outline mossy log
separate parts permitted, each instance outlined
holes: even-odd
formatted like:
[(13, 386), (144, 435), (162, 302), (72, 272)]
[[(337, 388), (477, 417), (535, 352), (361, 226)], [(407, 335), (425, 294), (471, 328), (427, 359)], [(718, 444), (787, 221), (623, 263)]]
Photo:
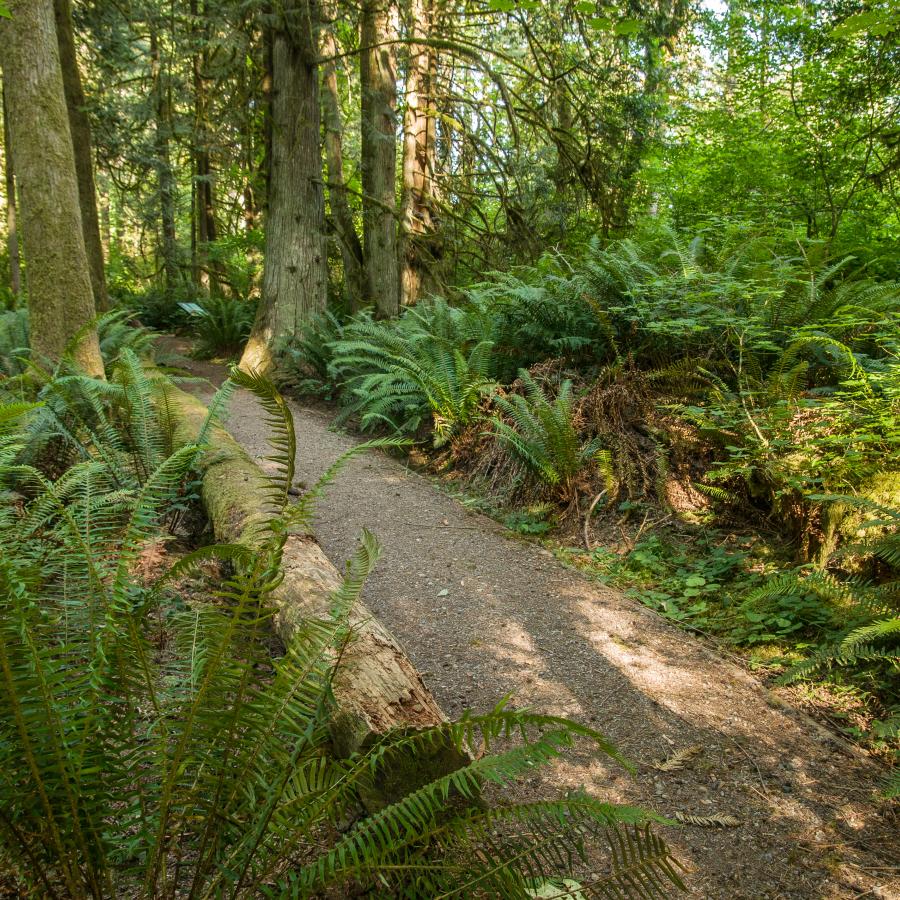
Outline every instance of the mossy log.
[[(343, 757), (369, 746), (388, 730), (425, 728), (443, 723), (447, 719), (399, 643), (362, 603), (358, 603), (350, 617), (355, 638), (343, 653), (333, 686), (336, 709), (331, 731), (335, 753)], [(201, 464), (203, 505), (218, 541), (255, 546), (266, 518), (267, 480), (263, 472), (225, 429), (214, 426)], [(274, 593), (276, 631), (286, 644), (299, 622), (309, 618), (328, 619), (331, 593), (339, 586), (342, 577), (312, 536), (292, 535), (287, 538), (283, 556), (284, 579)], [(468, 757), (448, 743), (406, 760), (399, 759), (362, 801), (367, 808), (376, 809), (436, 777), (450, 773), (468, 762)], [(207, 416), (207, 408), (196, 398), (172, 386), (166, 388), (176, 446), (195, 441)]]

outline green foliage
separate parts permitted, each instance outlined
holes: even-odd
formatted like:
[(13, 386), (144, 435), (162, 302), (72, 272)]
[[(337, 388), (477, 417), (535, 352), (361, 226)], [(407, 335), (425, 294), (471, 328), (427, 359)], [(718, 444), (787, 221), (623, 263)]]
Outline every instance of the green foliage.
[(140, 357), (144, 357), (151, 354), (156, 335), (153, 331), (136, 323), (133, 311), (126, 309), (117, 309), (101, 315), (97, 321), (97, 327), (101, 353), (106, 364), (115, 363), (123, 350), (128, 350)]
[[(587, 559), (571, 550), (573, 558), (603, 580), (626, 588), (628, 593), (684, 627), (713, 633), (731, 644), (751, 650), (758, 661), (783, 672), (781, 682), (827, 683), (851, 696), (861, 712), (857, 724), (848, 724), (848, 732), (896, 760), (900, 721), (900, 582), (897, 576), (900, 559), (900, 511), (859, 497), (828, 495), (816, 499), (863, 511), (868, 517), (858, 523), (859, 539), (835, 550), (825, 561), (825, 568), (790, 566), (770, 553), (758, 542), (730, 550), (726, 536), (705, 529), (689, 542), (660, 534), (650, 534), (623, 557), (601, 547)], [(897, 794), (896, 775), (887, 792)]]
[(525, 391), (525, 396), (514, 394), (493, 397), (493, 402), (503, 415), (494, 417), (491, 421), (494, 435), (507, 450), (522, 462), (536, 479), (569, 496), (575, 489), (575, 484), (585, 467), (596, 461), (601, 448), (598, 440), (583, 442), (573, 422), (573, 392), (570, 380), (563, 382), (554, 398), (550, 399), (527, 371), (521, 369), (519, 376)]
[[(897, 741), (900, 736), (900, 510), (875, 504), (861, 497), (828, 497), (832, 502), (841, 500), (866, 511), (871, 517), (862, 523), (863, 539), (840, 550), (829, 561), (836, 574), (820, 572), (784, 578), (775, 583), (768, 594), (748, 598), (755, 608), (772, 596), (795, 597), (811, 590), (829, 605), (830, 627), (824, 639), (817, 642), (805, 659), (791, 667), (781, 679), (787, 683), (828, 673), (833, 680), (857, 685), (881, 699), (880, 716), (869, 726), (870, 736), (893, 750), (896, 762), (900, 763)], [(896, 773), (888, 788), (889, 795), (900, 796), (900, 773)], [(858, 573), (849, 578), (845, 569), (851, 567)]]
[(548, 520), (548, 516), (552, 513), (552, 506), (545, 504), (534, 504), (525, 509), (513, 511), (504, 516), (503, 521), (505, 526), (512, 531), (522, 535), (533, 536), (540, 536), (549, 532), (553, 527), (553, 522)]
[[(141, 323), (149, 328), (172, 331), (182, 328), (189, 323), (190, 318), (174, 297), (160, 287), (155, 286), (142, 290), (124, 290), (118, 293), (118, 301), (120, 305), (134, 310)], [(194, 296), (190, 295), (181, 298), (186, 302), (195, 300)]]
[[(352, 634), (347, 618), (379, 553), (374, 537), (364, 532), (333, 600), (330, 619), (301, 623), (284, 654), (273, 659), (265, 636), (272, 613), (271, 592), (280, 579), (281, 550), (288, 530), (308, 522), (309, 504), (295, 509), (289, 501), (294, 445), (289, 410), (268, 382), (238, 375), (266, 406), (274, 428), (273, 512), (264, 541), (252, 553), (240, 546), (214, 546), (191, 553), (154, 581), (139, 578), (137, 562), (147, 541), (152, 539), (201, 448), (190, 444), (167, 456), (145, 426), (155, 389), (126, 350), (111, 397), (124, 403), (125, 417), (104, 411), (105, 421), (123, 422), (124, 433), (96, 435), (82, 460), (54, 479), (16, 459), (18, 419), (42, 412), (25, 404), (0, 407), (0, 452), (4, 485), (27, 491), (24, 508), (5, 505), (0, 516), (0, 679), (1, 843), (9, 859), (22, 861), (9, 875), (22, 890), (69, 897), (168, 896), (190, 892), (199, 897), (316, 896), (354, 884), (405, 896), (524, 896), (554, 878), (566, 878), (598, 841), (609, 847), (608, 874), (577, 889), (580, 897), (662, 896), (681, 883), (668, 849), (648, 828), (651, 817), (635, 808), (612, 806), (578, 791), (560, 800), (487, 806), (473, 802), (484, 783), (509, 784), (581, 742), (618, 761), (621, 757), (599, 732), (573, 722), (499, 705), (491, 712), (422, 730), (389, 734), (361, 754), (339, 761), (330, 754), (328, 727), (335, 660)], [(483, 749), (469, 765), (417, 789), (373, 816), (339, 828), (357, 806), (356, 796), (402, 755), (448, 740), (458, 748)], [(230, 573), (200, 594), (183, 579), (209, 559), (230, 563)], [(106, 397), (106, 386), (79, 386), (85, 398)]]
[[(96, 324), (102, 357), (107, 366), (112, 365), (122, 351), (127, 349), (141, 356), (151, 353), (155, 336), (152, 331), (134, 322), (132, 312), (127, 309), (117, 309), (97, 317)], [(22, 375), (28, 368), (27, 361), (30, 357), (28, 309), (24, 308), (0, 313), (0, 373), (8, 377)]]
[(0, 373), (8, 377), (20, 374), (25, 370), (24, 360), (29, 356), (29, 333), (27, 309), (21, 308), (0, 313)]
[(344, 323), (332, 310), (326, 310), (309, 321), (302, 324), (299, 331), (284, 347), (280, 348), (279, 371), (282, 380), (300, 394), (315, 394), (331, 398), (334, 392), (330, 376), (330, 369), (334, 360), (334, 345), (342, 339)]
[(221, 236), (204, 248), (207, 256), (212, 279), (226, 286), (230, 295), (236, 298), (248, 298), (252, 295), (264, 248), (264, 234), (261, 229), (256, 228), (248, 230), (241, 230)]
[(499, 355), (496, 373), (501, 380), (511, 381), (519, 368), (528, 367), (545, 359), (560, 358), (584, 364), (606, 357), (612, 352), (612, 339), (607, 322), (591, 303), (591, 289), (583, 271), (573, 270), (571, 263), (557, 254), (547, 254), (536, 266), (505, 275), (498, 274), (493, 282), (476, 283), (465, 291), (464, 301), (487, 313), (492, 320), (491, 335)]
[(667, 538), (659, 534), (653, 534), (642, 540), (623, 558), (603, 548), (593, 551), (591, 566), (603, 579), (626, 588), (630, 594), (673, 621), (702, 629), (723, 627), (723, 620), (746, 592), (759, 579), (747, 571), (749, 555), (746, 550), (728, 548), (712, 533), (700, 536), (692, 543)]
[(235, 356), (240, 352), (250, 333), (255, 315), (255, 305), (249, 301), (221, 296), (211, 296), (196, 303), (180, 304), (190, 317), (192, 331), (195, 339), (194, 350), (197, 356), (202, 358)]
[(340, 383), (345, 418), (357, 414), (364, 429), (384, 424), (398, 432), (414, 432), (430, 414), (434, 445), (441, 446), (461, 427), (470, 423), (476, 416), (483, 398), (492, 388), (492, 342), (484, 337), (484, 323), (477, 314), (458, 309), (438, 299), (409, 310), (396, 322), (376, 322), (364, 315), (346, 325), (339, 340), (331, 344), (333, 358), (330, 369), (333, 378)]

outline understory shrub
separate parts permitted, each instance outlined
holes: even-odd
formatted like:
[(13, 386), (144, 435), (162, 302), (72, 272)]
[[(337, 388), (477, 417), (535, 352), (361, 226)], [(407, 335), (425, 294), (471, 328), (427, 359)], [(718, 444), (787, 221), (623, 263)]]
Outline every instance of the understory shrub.
[(220, 296), (201, 298), (198, 302), (180, 304), (190, 317), (191, 329), (195, 339), (194, 352), (199, 358), (224, 357), (232, 357), (240, 353), (249, 336), (254, 320), (256, 309), (255, 303), (243, 299)]
[(329, 371), (334, 359), (334, 346), (343, 336), (344, 321), (331, 310), (325, 310), (303, 324), (297, 334), (279, 348), (279, 371), (282, 384), (302, 394), (312, 394), (330, 398), (336, 394)]
[[(209, 422), (193, 444), (174, 450), (155, 410), (166, 407), (167, 382), (146, 372), (127, 349), (109, 383), (69, 374), (62, 389), (44, 385), (45, 397), (64, 395), (96, 416), (54, 411), (83, 452), (55, 477), (21, 459), (30, 416), (44, 414), (43, 401), (0, 404), (0, 485), (20, 499), (0, 505), (0, 809), (0, 853), (15, 891), (61, 897), (309, 897), (360, 889), (391, 896), (526, 897), (552, 889), (556, 896), (661, 897), (680, 884), (675, 861), (649, 826), (655, 817), (638, 809), (608, 804), (578, 790), (556, 801), (476, 803), (485, 785), (505, 786), (555, 758), (578, 741), (617, 761), (622, 758), (599, 732), (564, 719), (505, 707), (427, 729), (390, 733), (373, 746), (347, 759), (333, 758), (329, 737), (334, 660), (353, 635), (348, 616), (379, 553), (375, 539), (365, 531), (332, 600), (329, 619), (301, 622), (287, 648), (273, 656), (268, 634), (286, 534), (307, 524), (321, 483), (295, 505), (290, 497), (294, 469), (292, 421), (271, 384), (237, 372), (212, 405), (219, 408), (237, 382), (258, 394), (273, 426), (272, 513), (253, 551), (236, 544), (201, 547), (169, 565), (144, 565), (199, 456)], [(470, 764), (411, 793), (368, 818), (356, 819), (359, 793), (404, 755), (446, 741), (475, 751)], [(578, 867), (591, 858), (591, 884), (578, 884)], [(605, 846), (608, 861), (598, 876), (592, 852)], [(224, 566), (213, 580), (203, 574), (215, 565)]]
[(430, 417), (434, 446), (443, 445), (455, 431), (475, 419), (482, 399), (491, 389), (494, 369), (493, 344), (485, 335), (484, 323), (478, 315), (472, 315), (441, 300), (433, 300), (407, 311), (395, 322), (377, 322), (365, 315), (347, 324), (338, 340), (330, 345), (333, 351), (329, 373), (340, 385), (345, 418), (357, 414), (364, 429), (381, 424), (400, 432), (414, 432)]
[(29, 334), (28, 315), (26, 307), (0, 313), (0, 373), (8, 377), (20, 374), (24, 369), (24, 359), (29, 355)]
[[(325, 317), (311, 324), (285, 359), (289, 377), (337, 398), (340, 422), (356, 416), (361, 426), (432, 436), (434, 445), (456, 444), (464, 432), (466, 447), (456, 458), (485, 449), (472, 435), (482, 433), (494, 384), (508, 387), (519, 371), (555, 367), (578, 387), (575, 413), (580, 447), (597, 443), (612, 453), (619, 490), (631, 503), (645, 499), (667, 504), (666, 479), (673, 470), (725, 514), (778, 522), (802, 561), (822, 558), (836, 534), (825, 505), (810, 497), (822, 492), (866, 494), (873, 479), (900, 468), (900, 287), (865, 277), (851, 257), (830, 260), (820, 245), (720, 224), (694, 236), (661, 227), (611, 244), (592, 240), (577, 259), (550, 254), (536, 264), (467, 288), (452, 302), (440, 298), (424, 302), (392, 321), (375, 321), (365, 312), (340, 324)], [(556, 475), (532, 453), (531, 472), (544, 468), (550, 483)], [(503, 432), (508, 449), (523, 438), (519, 437)], [(688, 446), (694, 462), (678, 456)], [(572, 486), (571, 474), (557, 479)], [(560, 489), (560, 503), (572, 500)]]
[(491, 418), (493, 433), (501, 445), (521, 461), (534, 478), (550, 487), (560, 496), (567, 499), (579, 492), (578, 480), (587, 465), (602, 466), (609, 472), (611, 466), (608, 451), (604, 452), (598, 439), (584, 442), (574, 422), (574, 404), (572, 382), (568, 380), (563, 381), (555, 397), (549, 398), (526, 370), (521, 370), (519, 376), (526, 394), (496, 395), (492, 403), (502, 413)]
[[(135, 323), (133, 310), (125, 308), (117, 308), (97, 317), (96, 324), (101, 353), (107, 367), (115, 362), (122, 351), (127, 349), (141, 356), (146, 355), (152, 350), (155, 335), (154, 331)], [(0, 314), (0, 374), (10, 377), (23, 374), (27, 367), (27, 360), (31, 358), (28, 311), (25, 307)], [(40, 366), (44, 361), (34, 360)]]

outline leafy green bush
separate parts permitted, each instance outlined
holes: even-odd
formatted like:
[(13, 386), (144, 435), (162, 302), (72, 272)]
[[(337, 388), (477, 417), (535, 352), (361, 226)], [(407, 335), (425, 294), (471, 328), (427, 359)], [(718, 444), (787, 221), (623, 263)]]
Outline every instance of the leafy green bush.
[(197, 303), (180, 304), (191, 318), (191, 329), (195, 338), (194, 353), (201, 358), (236, 356), (240, 352), (249, 336), (255, 316), (255, 304), (249, 301), (221, 296), (213, 296), (201, 300)]
[(515, 394), (494, 397), (493, 402), (503, 415), (491, 418), (493, 433), (503, 446), (523, 463), (535, 478), (569, 498), (578, 491), (576, 483), (586, 466), (600, 461), (601, 447), (599, 440), (583, 442), (574, 423), (572, 382), (563, 381), (555, 397), (549, 398), (526, 370), (521, 370), (519, 374), (526, 396)]
[(753, 587), (759, 583), (761, 576), (747, 571), (749, 556), (745, 549), (726, 547), (718, 534), (705, 529), (692, 543), (661, 533), (652, 533), (639, 541), (627, 555), (623, 556), (601, 547), (594, 550), (590, 558), (591, 566), (604, 580), (626, 589), (628, 593), (671, 620), (688, 626), (721, 631), (729, 628), (733, 618), (733, 610)]
[(97, 327), (101, 353), (107, 364), (113, 363), (126, 348), (139, 356), (146, 356), (151, 352), (156, 335), (152, 330), (136, 323), (134, 319), (134, 311), (127, 309), (115, 309), (99, 317)]
[[(839, 550), (827, 561), (835, 570), (790, 575), (777, 580), (748, 599), (748, 615), (768, 611), (773, 601), (794, 601), (812, 591), (828, 609), (828, 629), (823, 638), (815, 642), (807, 658), (790, 668), (781, 680), (791, 682), (831, 672), (831, 677), (859, 686), (866, 694), (880, 698), (882, 715), (870, 725), (870, 735), (893, 749), (896, 761), (900, 764), (900, 751), (896, 748), (900, 733), (900, 565), (900, 509), (882, 506), (861, 497), (828, 497), (863, 510), (868, 516), (859, 529), (864, 538)], [(889, 795), (900, 796), (900, 771), (899, 767), (888, 785)], [(797, 615), (796, 602), (789, 606), (791, 618)], [(857, 574), (848, 577), (845, 567), (851, 567)]]
[(278, 371), (282, 382), (301, 394), (317, 394), (331, 398), (335, 392), (331, 383), (330, 372), (334, 359), (334, 348), (343, 336), (344, 322), (329, 309), (314, 317), (311, 321), (303, 323), (298, 333), (279, 350)]
[(842, 350), (846, 375), (834, 388), (820, 395), (806, 390), (797, 380), (807, 364), (774, 367), (763, 383), (741, 376), (739, 389), (730, 389), (722, 379), (711, 378), (707, 404), (679, 409), (720, 452), (720, 459), (706, 475), (700, 489), (733, 504), (747, 501), (764, 514), (774, 511), (780, 518), (785, 530), (797, 540), (802, 560), (808, 560), (828, 549), (829, 533), (823, 518), (827, 511), (817, 496), (823, 491), (838, 492), (865, 490), (866, 485), (900, 466), (900, 395), (897, 388), (898, 368), (887, 364), (881, 372), (865, 373), (856, 367), (851, 353)]
[[(278, 464), (272, 494), (280, 499), (263, 542), (254, 552), (235, 546), (212, 546), (191, 553), (154, 581), (139, 578), (137, 562), (198, 455), (196, 445), (160, 455), (147, 409), (164, 384), (132, 381), (124, 380), (124, 433), (89, 446), (87, 456), (55, 480), (17, 460), (16, 419), (33, 413), (26, 404), (0, 407), (0, 475), (5, 486), (28, 490), (24, 509), (6, 503), (0, 510), (0, 759), (4, 770), (0, 846), (19, 865), (8, 875), (24, 890), (69, 897), (170, 896), (190, 891), (199, 897), (313, 896), (354, 883), (393, 895), (523, 897), (571, 871), (596, 840), (610, 847), (610, 874), (590, 887), (598, 896), (664, 896), (664, 884), (680, 885), (674, 862), (640, 810), (607, 804), (577, 792), (557, 801), (496, 805), (470, 804), (485, 783), (507, 784), (557, 756), (579, 738), (617, 760), (619, 755), (598, 732), (558, 718), (499, 706), (489, 713), (419, 731), (388, 734), (380, 743), (344, 761), (332, 758), (328, 735), (334, 651), (352, 637), (348, 615), (379, 552), (376, 542), (365, 532), (332, 601), (331, 619), (303, 623), (282, 656), (272, 659), (265, 636), (287, 531), (308, 521), (310, 503), (288, 506), (292, 459), (284, 455), (291, 419), (285, 413), (273, 439)], [(337, 827), (357, 809), (357, 795), (403, 754), (444, 741), (490, 751), (347, 829)], [(232, 572), (207, 598), (185, 589), (182, 579), (208, 560), (228, 561)], [(271, 400), (272, 387), (242, 376), (242, 383)]]
[(464, 308), (476, 308), (491, 322), (490, 339), (494, 341), (498, 355), (496, 376), (504, 381), (513, 381), (519, 368), (527, 368), (545, 359), (564, 358), (571, 362), (590, 365), (613, 354), (613, 344), (608, 323), (598, 309), (586, 276), (557, 254), (549, 254), (534, 267), (523, 267), (510, 274), (497, 276), (497, 281), (478, 283), (464, 292)]
[(27, 309), (21, 308), (0, 313), (0, 373), (8, 377), (20, 374), (24, 370), (23, 359), (27, 359), (30, 354), (29, 345), (29, 323)]
[[(99, 316), (96, 323), (101, 353), (107, 366), (115, 362), (121, 352), (126, 349), (144, 357), (151, 351), (155, 335), (152, 331), (134, 322), (132, 310), (116, 309)], [(26, 308), (0, 313), (0, 373), (9, 377), (23, 374), (26, 368), (23, 361), (30, 358), (29, 325), (28, 312)]]
[(219, 236), (215, 241), (207, 245), (206, 252), (214, 274), (227, 288), (230, 293), (238, 297), (250, 297), (253, 293), (257, 277), (261, 268), (264, 246), (264, 230), (256, 228), (248, 230), (239, 230), (234, 233)]
[(193, 290), (187, 288), (175, 298), (160, 287), (153, 286), (143, 290), (124, 290), (116, 292), (116, 300), (119, 305), (133, 310), (142, 324), (150, 328), (166, 331), (176, 331), (188, 324), (189, 318), (178, 302), (193, 302), (195, 298)]
[(364, 429), (380, 424), (401, 432), (413, 432), (430, 416), (435, 447), (444, 444), (456, 430), (475, 419), (482, 399), (492, 388), (493, 344), (484, 338), (481, 321), (439, 300), (434, 300), (407, 311), (395, 322), (376, 322), (367, 317), (357, 318), (345, 326), (340, 339), (331, 344), (333, 355), (330, 371), (341, 387), (344, 418), (357, 414)]

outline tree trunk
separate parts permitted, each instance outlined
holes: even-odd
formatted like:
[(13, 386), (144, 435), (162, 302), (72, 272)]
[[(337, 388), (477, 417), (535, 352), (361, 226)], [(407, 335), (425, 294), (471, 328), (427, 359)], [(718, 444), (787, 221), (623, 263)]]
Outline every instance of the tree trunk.
[(365, 0), (362, 7), (360, 64), (363, 212), (364, 238), (364, 281), (365, 299), (375, 305), (376, 315), (382, 319), (399, 314), (399, 264), (397, 240), (396, 191), (396, 56), (393, 42), (396, 37), (395, 11), (390, 0)]
[(4, 128), (4, 148), (6, 207), (7, 246), (10, 274), (10, 289), (14, 304), (18, 305), (21, 295), (21, 271), (16, 216), (16, 183), (12, 161), (11, 146), (5, 88), (2, 97)]
[(196, 237), (196, 250), (195, 269), (198, 283), (215, 294), (219, 291), (219, 268), (210, 261), (209, 246), (217, 239), (213, 175), (210, 157), (210, 130), (208, 116), (208, 104), (203, 72), (206, 67), (206, 52), (204, 48), (209, 38), (209, 32), (206, 5), (199, 6), (196, 0), (192, 0), (190, 5), (192, 17), (198, 24), (197, 45), (192, 60), (195, 122), (194, 127), (194, 166)]
[(273, 36), (272, 148), (262, 295), (253, 328), (241, 360), (242, 369), (264, 372), (272, 368), (272, 350), (278, 340), (294, 335), (302, 324), (325, 308), (327, 296), (327, 265), (324, 230), (324, 202), (320, 145), (320, 118), (318, 72), (318, 5), (316, 0), (287, 0), (282, 7), (283, 19)]
[(434, 87), (437, 71), (437, 56), (434, 48), (414, 41), (431, 38), (434, 26), (434, 0), (410, 0), (412, 39), (407, 80), (402, 169), (403, 186), (400, 246), (400, 285), (402, 305), (414, 305), (428, 282), (434, 283), (431, 272), (440, 255), (436, 237), (439, 223), (434, 201), (435, 197), (436, 125)]
[(178, 250), (175, 217), (176, 185), (171, 163), (170, 144), (172, 128), (168, 81), (163, 69), (157, 32), (157, 22), (150, 21), (150, 60), (155, 122), (155, 147), (161, 233), (161, 252), (166, 297), (174, 298), (180, 277), (179, 272)]
[[(350, 615), (355, 637), (343, 653), (333, 685), (335, 713), (330, 729), (336, 753), (343, 757), (368, 747), (391, 729), (426, 728), (447, 720), (400, 644), (361, 602)], [(268, 479), (225, 429), (213, 428), (201, 465), (202, 477), (201, 498), (217, 540), (256, 548), (268, 506)], [(289, 643), (298, 625), (309, 619), (329, 620), (332, 593), (341, 583), (340, 575), (313, 538), (305, 535), (289, 535), (284, 548), (283, 565), (284, 579), (271, 596), (276, 610), (275, 627), (285, 644)], [(449, 743), (436, 743), (428, 753), (417, 753), (405, 760), (400, 757), (370, 794), (361, 798), (369, 810), (375, 810), (433, 779), (449, 773), (468, 763), (468, 758)], [(208, 412), (200, 401), (173, 386), (166, 386), (167, 409), (174, 414), (174, 440), (179, 446), (195, 441)]]
[(335, 13), (333, 0), (326, 10), (327, 20), (323, 25), (321, 43), (324, 132), (330, 209), (341, 252), (344, 274), (344, 297), (351, 309), (355, 311), (361, 307), (363, 292), (363, 252), (350, 209), (343, 171), (343, 154), (342, 127), (336, 68), (334, 57), (337, 51), (333, 28)]
[(111, 245), (111, 228), (110, 201), (108, 189), (101, 189), (100, 198), (100, 222), (102, 247), (104, 258), (108, 259)]
[(102, 378), (104, 371), (96, 329), (92, 324), (95, 314), (93, 292), (81, 218), (73, 143), (68, 118), (52, 4), (51, 0), (16, 0), (10, 3), (11, 19), (0, 18), (0, 54), (7, 97), (13, 163), (21, 199), (22, 231), (28, 258), (26, 271), (32, 348), (36, 355), (58, 361), (70, 343), (78, 336), (71, 349), (73, 360), (87, 373)]
[(90, 272), (95, 307), (98, 312), (105, 312), (109, 306), (93, 169), (93, 156), (90, 124), (85, 108), (85, 99), (76, 54), (70, 0), (54, 0), (54, 8), (58, 46), (70, 128), (73, 144), (83, 231)]

